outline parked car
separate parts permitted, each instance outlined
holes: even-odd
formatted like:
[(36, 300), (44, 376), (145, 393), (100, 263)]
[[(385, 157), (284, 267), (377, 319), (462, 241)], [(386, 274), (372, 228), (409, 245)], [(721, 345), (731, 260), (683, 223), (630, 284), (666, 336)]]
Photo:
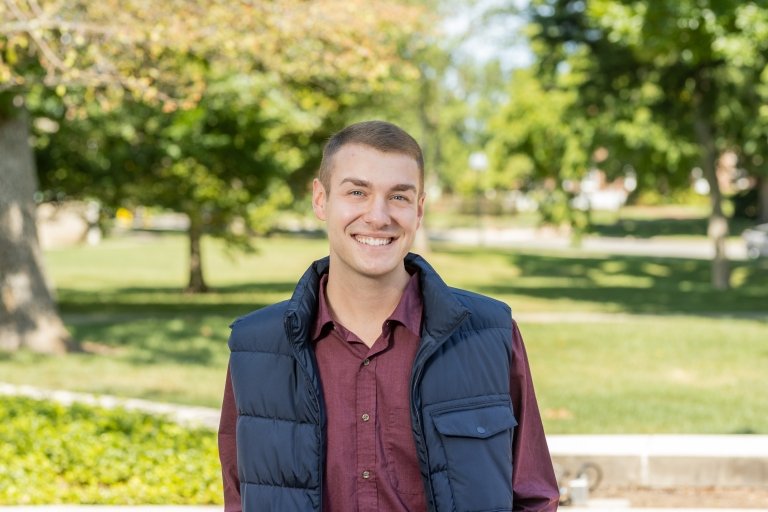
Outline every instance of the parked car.
[(760, 257), (768, 257), (768, 223), (764, 223), (747, 229), (743, 231), (742, 236), (746, 243), (747, 255), (750, 259), (756, 259)]

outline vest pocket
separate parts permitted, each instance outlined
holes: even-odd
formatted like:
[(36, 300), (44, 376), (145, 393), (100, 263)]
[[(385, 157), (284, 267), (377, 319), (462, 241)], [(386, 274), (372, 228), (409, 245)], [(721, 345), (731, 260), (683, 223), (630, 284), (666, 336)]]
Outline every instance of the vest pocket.
[(463, 403), (447, 409), (442, 407), (431, 412), (432, 421), (438, 433), (444, 456), (444, 461), (456, 511), (503, 511), (512, 510), (512, 445), (514, 428), (517, 424), (509, 400), (475, 403)]

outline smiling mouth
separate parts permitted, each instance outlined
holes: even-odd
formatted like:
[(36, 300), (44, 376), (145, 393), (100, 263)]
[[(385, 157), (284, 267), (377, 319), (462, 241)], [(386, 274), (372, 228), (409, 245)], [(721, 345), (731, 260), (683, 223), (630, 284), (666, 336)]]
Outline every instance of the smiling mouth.
[(395, 239), (391, 238), (382, 238), (362, 236), (358, 236), (360, 235), (354, 237), (356, 241), (364, 245), (373, 246), (382, 246), (389, 245)]

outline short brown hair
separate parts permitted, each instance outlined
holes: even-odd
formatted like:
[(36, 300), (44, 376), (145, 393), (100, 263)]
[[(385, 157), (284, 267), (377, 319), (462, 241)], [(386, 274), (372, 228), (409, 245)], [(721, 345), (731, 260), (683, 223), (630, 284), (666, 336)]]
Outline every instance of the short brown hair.
[(326, 190), (330, 191), (331, 176), (334, 155), (345, 145), (352, 144), (364, 145), (385, 153), (398, 153), (412, 157), (417, 163), (419, 170), (419, 185), (422, 193), (424, 189), (424, 163), (422, 150), (416, 140), (404, 130), (393, 124), (385, 121), (374, 120), (352, 124), (338, 132), (329, 139), (323, 150), (322, 159), (318, 173), (318, 179)]

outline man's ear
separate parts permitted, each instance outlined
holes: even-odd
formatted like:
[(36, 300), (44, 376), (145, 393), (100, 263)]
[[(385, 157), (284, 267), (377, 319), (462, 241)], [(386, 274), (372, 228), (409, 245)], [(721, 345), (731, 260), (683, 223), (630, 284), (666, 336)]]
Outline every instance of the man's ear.
[(418, 227), (420, 227), (422, 222), (425, 210), (424, 209), (424, 205), (426, 194), (422, 192), (418, 198), (417, 203)]
[(316, 177), (313, 181), (312, 206), (315, 214), (318, 219), (324, 221), (326, 220), (325, 207), (327, 199), (327, 196), (325, 188), (321, 182)]

